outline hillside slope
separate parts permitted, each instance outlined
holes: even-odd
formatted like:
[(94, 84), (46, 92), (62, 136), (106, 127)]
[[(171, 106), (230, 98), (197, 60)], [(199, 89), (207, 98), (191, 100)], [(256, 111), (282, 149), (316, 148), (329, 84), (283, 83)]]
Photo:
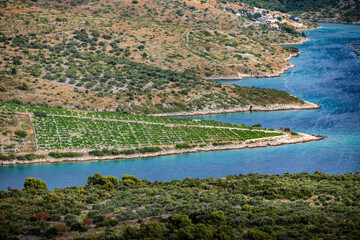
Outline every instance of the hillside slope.
[(287, 105), (276, 109), (313, 108), (299, 99), (281, 91), (225, 85), (203, 80), (202, 78), (217, 75), (252, 75), (261, 77), (276, 75), (293, 66), (286, 61), (297, 54), (296, 50), (278, 46), (281, 42), (294, 43), (307, 40), (291, 26), (284, 23), (284, 30), (274, 30), (251, 19), (235, 14), (235, 5), (221, 6), (216, 1), (175, 3), (170, 1), (153, 1), (149, 0), (133, 1), (40, 1), (33, 1), (4, 3), (0, 24), (1, 37), (0, 66), (1, 100), (21, 99), (26, 102), (81, 108), (117, 110), (121, 112), (144, 113), (223, 112), (233, 109), (249, 109), (250, 105), (271, 109), (278, 105)]

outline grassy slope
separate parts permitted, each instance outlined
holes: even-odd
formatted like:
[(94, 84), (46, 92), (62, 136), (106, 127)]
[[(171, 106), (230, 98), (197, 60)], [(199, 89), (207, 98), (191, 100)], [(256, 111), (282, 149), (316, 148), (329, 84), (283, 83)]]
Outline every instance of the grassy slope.
[(9, 236), (22, 236), (55, 237), (63, 239), (89, 239), (93, 237), (99, 239), (260, 239), (358, 239), (360, 228), (359, 201), (359, 174), (328, 175), (320, 172), (316, 172), (312, 175), (306, 173), (277, 175), (232, 175), (222, 179), (209, 178), (201, 180), (190, 178), (168, 182), (140, 180), (134, 177), (125, 175), (120, 182), (114, 177), (104, 177), (98, 174), (89, 177), (87, 186), (65, 188), (48, 191), (42, 181), (28, 180), (24, 190), (13, 189), (0, 192), (0, 237), (5, 240)]
[[(239, 87), (207, 82), (193, 75), (231, 74), (236, 72), (249, 73), (271, 73), (287, 64), (285, 60), (291, 53), (278, 46), (269, 45), (273, 42), (297, 41), (299, 37), (256, 27), (241, 27), (240, 23), (247, 24), (248, 20), (218, 8), (215, 2), (201, 4), (187, 2), (189, 6), (195, 4), (196, 22), (189, 10), (183, 10), (183, 16), (177, 12), (181, 8), (164, 3), (143, 0), (136, 4), (129, 1), (121, 2), (114, 1), (84, 2), (71, 6), (70, 2), (41, 1), (35, 2), (29, 1), (31, 6), (24, 4), (8, 4), (0, 21), (2, 54), (0, 83), (8, 92), (1, 94), (1, 98), (9, 100), (14, 97), (21, 97), (28, 102), (45, 102), (53, 106), (90, 107), (98, 109), (115, 109), (119, 107), (121, 111), (140, 113), (158, 113), (205, 110), (227, 109), (251, 104), (263, 106), (271, 104), (290, 104), (301, 105), (302, 101), (281, 91), (264, 89)], [(215, 33), (204, 41), (200, 40), (189, 44), (190, 51), (185, 46), (185, 37), (187, 32), (193, 32), (198, 28), (217, 29), (218, 37)], [(211, 50), (206, 55), (215, 57), (221, 61), (215, 61), (194, 53), (192, 50), (205, 52), (208, 46)], [(29, 85), (28, 89), (17, 89), (24, 81)], [(43, 9), (47, 6), (57, 10)], [(176, 73), (171, 70), (188, 73)]]

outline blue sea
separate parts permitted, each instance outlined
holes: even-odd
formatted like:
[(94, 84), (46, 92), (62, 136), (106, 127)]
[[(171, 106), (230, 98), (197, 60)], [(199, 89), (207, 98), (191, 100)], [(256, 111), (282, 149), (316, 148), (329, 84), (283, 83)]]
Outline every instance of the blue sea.
[(264, 127), (278, 129), (282, 127), (290, 127), (292, 131), (297, 131), (326, 136), (325, 140), (313, 142), (273, 147), (176, 155), (142, 159), (50, 164), (42, 164), (11, 166), (0, 166), (0, 189), (5, 189), (9, 186), (15, 188), (22, 188), (24, 180), (28, 177), (40, 178), (47, 182), (50, 189), (57, 187), (77, 186), (86, 184), (87, 177), (97, 172), (106, 175), (112, 175), (120, 178), (125, 174), (130, 174), (142, 179), (166, 181), (188, 177), (206, 178), (211, 177), (224, 177), (231, 174), (243, 174), (250, 173), (273, 174), (308, 172), (312, 173), (316, 170), (331, 174), (338, 174), (360, 171), (360, 57), (356, 56), (349, 44), (354, 43), (360, 43), (360, 25), (318, 23), (324, 28), (304, 32), (311, 41), (298, 46), (303, 53), (291, 60), (296, 67), (279, 77), (271, 78), (249, 78), (239, 81), (226, 83), (244, 86), (254, 86), (284, 90), (302, 99), (319, 104), (321, 109), (311, 110), (240, 113), (200, 116), (192, 117), (198, 119), (207, 119), (249, 125), (260, 124)]

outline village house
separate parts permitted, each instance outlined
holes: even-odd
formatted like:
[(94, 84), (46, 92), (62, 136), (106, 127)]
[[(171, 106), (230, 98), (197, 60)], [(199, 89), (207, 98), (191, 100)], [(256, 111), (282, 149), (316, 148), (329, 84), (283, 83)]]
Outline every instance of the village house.
[(274, 23), (278, 21), (277, 19), (271, 18), (266, 18), (266, 21), (269, 23)]
[(295, 15), (292, 15), (290, 18), (290, 20), (297, 21), (299, 21), (300, 20), (299, 16)]
[(263, 9), (258, 8), (254, 7), (254, 13), (265, 13), (267, 12)]
[(267, 19), (258, 19), (257, 18), (256, 23), (267, 24)]
[(279, 29), (279, 25), (275, 23), (270, 23), (268, 26), (271, 28), (275, 29)]

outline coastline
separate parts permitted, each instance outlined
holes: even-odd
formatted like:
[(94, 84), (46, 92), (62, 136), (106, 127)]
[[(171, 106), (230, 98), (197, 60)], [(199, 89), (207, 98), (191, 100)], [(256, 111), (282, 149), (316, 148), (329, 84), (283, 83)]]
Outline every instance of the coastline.
[(305, 20), (316, 23), (318, 22), (319, 23), (328, 23), (341, 24), (345, 24), (360, 25), (360, 21), (356, 21), (350, 22), (343, 21), (339, 19), (327, 18), (329, 19), (323, 18), (314, 18), (312, 19), (308, 18), (304, 18)]
[[(278, 146), (286, 144), (290, 144), (303, 143), (313, 141), (319, 141), (325, 137), (312, 135), (311, 134), (299, 133), (300, 137), (289, 139), (284, 139), (284, 135), (280, 137), (283, 139), (254, 139), (245, 141), (242, 143), (218, 146), (194, 147), (196, 148), (178, 150), (174, 149), (164, 149), (160, 152), (152, 153), (125, 155), (105, 156), (101, 157), (93, 156), (88, 156), (73, 158), (65, 158), (57, 159), (49, 157), (48, 158), (28, 161), (15, 160), (9, 161), (0, 161), (0, 165), (34, 164), (37, 163), (50, 163), (69, 162), (90, 161), (112, 160), (121, 159), (130, 159), (154, 157), (171, 155), (189, 153), (213, 151), (231, 150), (249, 148), (253, 148), (271, 146)], [(154, 114), (148, 114), (152, 116), (165, 116), (169, 117), (188, 116), (219, 114), (254, 111), (271, 111), (294, 110), (304, 110), (319, 109), (320, 105), (306, 101), (301, 104), (275, 104), (264, 106), (249, 105), (242, 107), (238, 107), (227, 109), (207, 110), (209, 109), (187, 112), (164, 113)], [(241, 79), (244, 77), (253, 77), (264, 78), (277, 77), (284, 73), (290, 69), (296, 66), (289, 62), (293, 57), (298, 56), (302, 52), (298, 52), (294, 53), (290, 53), (290, 56), (284, 59), (288, 64), (276, 71), (262, 75), (241, 75)], [(311, 41), (307, 38), (305, 38), (300, 41), (295, 43), (284, 43), (280, 45), (298, 45)], [(322, 28), (321, 26), (313, 29)], [(81, 152), (81, 150), (76, 152)]]
[(267, 78), (278, 77), (282, 74), (283, 74), (289, 70), (296, 67), (295, 65), (290, 62), (289, 62), (292, 58), (297, 56), (301, 54), (303, 52), (296, 52), (298, 53), (289, 54), (291, 55), (283, 60), (287, 61), (287, 65), (278, 70), (274, 71), (274, 73), (266, 73), (263, 75), (255, 75), (251, 77), (263, 78)]
[[(205, 80), (212, 81), (239, 81), (246, 77), (267, 78), (278, 77), (296, 66), (289, 62), (292, 58), (297, 56), (303, 52), (296, 52), (298, 53), (293, 53), (288, 57), (283, 59), (287, 62), (285, 66), (284, 66), (278, 70), (274, 70), (274, 72), (272, 73), (251, 74), (249, 74), (237, 73), (236, 77), (222, 76), (220, 76), (204, 77)], [(310, 41), (307, 37), (306, 40), (299, 42), (294, 43), (290, 43), (276, 44), (277, 45), (299, 45)]]
[(240, 143), (219, 146), (215, 146), (197, 147), (189, 149), (183, 149), (179, 150), (175, 149), (164, 150), (160, 152), (152, 153), (125, 155), (105, 156), (101, 157), (93, 156), (89, 156), (73, 158), (59, 158), (61, 159), (50, 158), (40, 159), (28, 161), (21, 161), (17, 160), (7, 161), (0, 161), (0, 166), (11, 165), (35, 164), (44, 163), (78, 162), (91, 161), (118, 160), (127, 159), (146, 158), (164, 156), (191, 153), (204, 152), (217, 151), (232, 150), (236, 150), (248, 148), (253, 148), (273, 146), (279, 146), (289, 144), (304, 143), (314, 141), (320, 141), (326, 137), (302, 133), (296, 133), (299, 135), (294, 137), (289, 134), (284, 134), (286, 135), (272, 137), (246, 140)]
[[(305, 38), (300, 41), (292, 43), (287, 43), (273, 44), (276, 45), (280, 46), (287, 45), (300, 45), (310, 41), (310, 40), (309, 38)], [(306, 29), (306, 31), (309, 30), (315, 30), (313, 29)], [(315, 28), (318, 29), (320, 28)]]
[[(220, 76), (202, 77), (206, 80), (213, 81), (239, 81), (243, 79), (245, 77), (250, 77), (265, 78), (278, 77), (282, 74), (283, 74), (290, 69), (295, 67), (296, 66), (289, 62), (293, 57), (297, 56), (303, 52), (299, 52), (291, 54), (290, 55), (289, 57), (284, 59), (288, 63), (280, 69), (279, 70), (275, 70), (274, 73), (254, 74), (247, 74), (237, 73), (235, 77), (224, 76)], [(273, 45), (279, 46), (296, 45), (300, 45), (311, 41), (309, 38), (305, 37), (306, 38), (301, 38), (300, 41), (289, 43), (274, 43), (270, 45)], [(305, 29), (300, 29), (297, 31), (306, 31), (319, 29), (324, 28), (321, 26), (317, 26), (317, 27)]]
[[(202, 110), (190, 112), (183, 112), (167, 113), (151, 114), (148, 115), (152, 116), (164, 116), (168, 117), (189, 116), (203, 115), (218, 114), (232, 113), (241, 112), (246, 112), (250, 111), (250, 106), (252, 105), (247, 105), (247, 106), (228, 109), (208, 110)], [(265, 106), (259, 106), (253, 105), (251, 111), (271, 111), (294, 110), (307, 110), (318, 109), (321, 107), (318, 105), (304, 100), (304, 104), (300, 105), (290, 104), (276, 104)]]
[[(226, 77), (222, 79), (221, 78), (215, 79), (214, 80), (217, 81), (217, 80), (222, 81), (237, 81), (241, 80), (245, 77), (269, 78), (274, 77), (279, 77), (280, 75), (293, 68), (296, 67), (296, 66), (289, 62), (292, 58), (297, 56), (301, 54), (303, 52), (299, 52), (291, 54), (290, 55), (290, 56), (284, 59), (288, 63), (280, 69), (279, 70), (275, 70), (274, 73), (265, 73), (260, 75), (258, 74), (252, 74), (254, 75), (248, 74), (244, 74), (238, 73), (239, 78), (237, 79), (227, 79)], [(287, 43), (271, 44), (274, 45), (280, 46), (295, 45), (300, 45), (312, 41), (308, 38), (306, 37), (299, 40), (301, 41), (291, 43)], [(304, 31), (315, 30), (323, 28), (322, 26), (317, 26), (317, 27), (306, 29), (301, 29), (298, 31)], [(212, 81), (214, 79), (206, 79)]]
[[(166, 113), (152, 114), (148, 114), (154, 116), (166, 116), (170, 117), (187, 116), (205, 115), (216, 114), (234, 113), (239, 112), (243, 112), (250, 111), (250, 105), (243, 107), (233, 108), (229, 109), (209, 110), (204, 110), (189, 112)], [(276, 104), (268, 106), (252, 106), (252, 111), (270, 111), (293, 110), (307, 110), (318, 109), (321, 107), (317, 104), (306, 101), (303, 102), (305, 103), (301, 105), (287, 104)], [(291, 69), (296, 67), (295, 65), (289, 62), (292, 58), (301, 54), (303, 52), (292, 53), (288, 58), (283, 59), (288, 63), (279, 70), (277, 70), (273, 73), (266, 73), (263, 75), (259, 75), (255, 74), (255, 75), (244, 74), (238, 73), (239, 79), (233, 80), (234, 81), (239, 81), (246, 77), (268, 78), (277, 77)], [(295, 43), (289, 43), (275, 44), (278, 45), (300, 45), (304, 43), (311, 41), (309, 38), (307, 38)], [(324, 28), (321, 26), (311, 29), (306, 30), (314, 30)], [(222, 81), (221, 79), (217, 79), (218, 81)]]

